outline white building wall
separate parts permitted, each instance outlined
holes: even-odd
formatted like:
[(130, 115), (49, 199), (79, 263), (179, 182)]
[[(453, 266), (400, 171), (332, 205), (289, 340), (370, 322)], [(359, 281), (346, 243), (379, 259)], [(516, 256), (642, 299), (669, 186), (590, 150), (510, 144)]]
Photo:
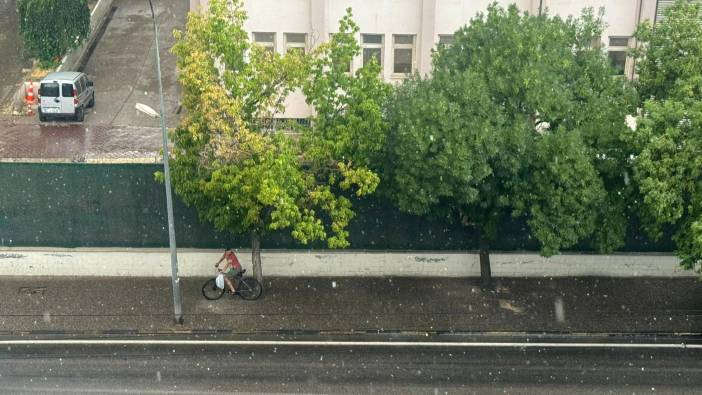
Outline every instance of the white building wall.
[[(384, 34), (383, 63), (383, 79), (395, 83), (401, 82), (403, 76), (393, 74), (393, 35), (408, 34), (415, 36), (414, 69), (425, 76), (431, 69), (431, 52), (441, 35), (449, 35), (468, 22), (480, 12), (484, 12), (493, 0), (271, 0), (243, 0), (248, 17), (244, 28), (250, 32), (276, 32), (276, 50), (282, 54), (285, 49), (285, 33), (308, 33), (308, 45), (312, 47), (328, 39), (330, 33), (338, 32), (338, 22), (345, 14), (346, 8), (352, 7), (355, 22), (360, 26), (359, 42), (362, 34)], [(605, 22), (607, 26), (603, 36), (603, 42), (606, 48), (609, 36), (631, 36), (637, 24), (641, 21), (654, 18), (657, 0), (498, 0), (499, 5), (506, 6), (513, 3), (526, 12), (537, 14), (540, 7), (552, 14), (565, 17), (569, 15), (578, 16), (585, 7), (605, 8)], [(313, 109), (306, 104), (301, 93), (297, 91), (286, 100), (287, 109), (283, 117), (302, 118), (312, 115)], [(196, 12), (201, 6), (206, 7), (208, 0), (190, 0), (191, 10)], [(359, 55), (352, 63), (352, 71), (362, 67), (362, 59)], [(633, 76), (633, 60), (628, 59), (626, 69), (627, 76)]]
[(309, 33), (311, 29), (311, 0), (248, 0), (244, 2), (248, 17), (244, 26), (248, 32), (272, 32), (276, 33), (276, 48), (278, 52), (283, 52), (284, 48), (284, 33)]
[[(375, 0), (370, 7), (367, 0), (351, 0), (341, 1), (330, 0), (329, 5), (329, 22), (331, 32), (338, 32), (338, 22), (345, 14), (348, 7), (352, 8), (355, 21), (360, 29), (360, 34), (380, 34), (384, 35), (383, 62), (383, 78), (389, 81), (401, 79), (399, 76), (393, 75), (392, 70), (393, 59), (392, 42), (393, 34), (407, 34), (415, 36), (415, 48), (417, 48), (421, 30), (422, 10), (422, 0)], [(352, 70), (362, 67), (362, 57), (357, 57), (353, 62)], [(418, 68), (417, 55), (414, 59), (414, 67)], [(361, 36), (356, 37), (360, 43)]]
[(634, 30), (636, 23), (637, 9), (638, 1), (634, 0), (613, 1), (607, 0), (544, 0), (544, 8), (548, 10), (549, 14), (555, 14), (563, 16), (573, 15), (578, 17), (583, 9), (591, 7), (597, 12), (600, 8), (604, 7), (606, 13), (604, 19), (607, 26), (604, 33), (605, 36), (629, 36)]
[[(494, 0), (437, 0), (438, 4), (437, 27), (437, 34), (451, 34), (460, 27), (466, 24), (479, 13), (486, 12), (489, 5), (496, 1)], [(531, 12), (531, 6), (532, 0), (498, 0), (497, 2), (501, 7), (506, 7), (511, 4), (515, 4), (522, 10)]]

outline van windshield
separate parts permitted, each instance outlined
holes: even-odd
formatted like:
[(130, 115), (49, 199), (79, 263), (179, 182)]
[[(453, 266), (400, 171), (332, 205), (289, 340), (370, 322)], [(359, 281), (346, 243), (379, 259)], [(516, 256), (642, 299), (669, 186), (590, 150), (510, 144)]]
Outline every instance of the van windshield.
[(50, 97), (58, 97), (59, 95), (59, 87), (58, 83), (42, 83), (40, 87), (39, 93), (41, 96)]

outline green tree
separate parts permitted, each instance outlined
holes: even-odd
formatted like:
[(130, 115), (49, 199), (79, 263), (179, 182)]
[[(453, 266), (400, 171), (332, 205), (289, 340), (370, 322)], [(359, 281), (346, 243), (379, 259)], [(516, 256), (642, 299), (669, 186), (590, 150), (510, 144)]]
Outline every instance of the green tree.
[[(372, 174), (348, 161), (334, 161), (331, 155), (327, 164), (337, 169), (337, 177), (317, 173), (321, 169), (313, 165), (320, 154), (302, 152), (303, 144), (310, 147), (322, 146), (319, 127), (313, 127), (300, 138), (291, 138), (272, 127), (272, 117), (283, 109), (283, 101), (293, 90), (304, 85), (310, 70), (322, 73), (330, 72), (313, 67), (329, 54), (340, 52), (336, 44), (323, 45), (321, 51), (308, 56), (294, 51), (282, 56), (250, 43), (243, 27), (246, 16), (240, 1), (212, 0), (206, 12), (189, 14), (185, 32), (175, 31), (176, 43), (172, 49), (177, 57), (183, 104), (188, 113), (173, 134), (174, 148), (172, 175), (175, 188), (186, 204), (194, 206), (202, 219), (213, 223), (218, 230), (251, 235), (254, 275), (262, 281), (260, 246), (262, 236), (274, 230), (289, 229), (293, 238), (305, 244), (315, 240), (325, 240), (330, 248), (348, 246), (346, 227), (354, 214), (349, 199), (339, 195), (335, 185), (348, 190), (358, 185), (357, 195), (372, 192), (377, 181)], [(322, 74), (315, 74), (314, 78), (322, 79)]]
[[(380, 79), (380, 67), (375, 61), (352, 73), (348, 71), (351, 60), (360, 54), (360, 47), (355, 38), (360, 28), (354, 23), (350, 7), (340, 21), (338, 33), (334, 34), (330, 42), (321, 45), (312, 54), (303, 88), (307, 102), (315, 108), (316, 115), (311, 119), (310, 127), (302, 129), (301, 141), (305, 165), (316, 175), (318, 183), (327, 185), (330, 190), (346, 191), (353, 190), (357, 198), (374, 193), (380, 181), (378, 174), (370, 167), (380, 159), (387, 131), (387, 122), (383, 119), (382, 108), (390, 94), (392, 88)], [(345, 207), (351, 207), (350, 201), (343, 196), (337, 202)], [(335, 246), (344, 247), (349, 244), (344, 240), (335, 240)], [(346, 221), (333, 226), (347, 226)]]
[(396, 92), (387, 112), (391, 123), (383, 179), (389, 186), (390, 194), (401, 210), (416, 214), (438, 216), (479, 230), (481, 277), (484, 285), (491, 286), (489, 244), (499, 236), (498, 224), (509, 215), (526, 218), (531, 232), (542, 246), (542, 254), (550, 256), (583, 240), (593, 237), (601, 250), (609, 250), (622, 245), (627, 223), (626, 197), (631, 193), (626, 181), (627, 154), (619, 137), (625, 130), (625, 116), (631, 109), (631, 91), (623, 79), (612, 77), (613, 71), (601, 49), (592, 42), (602, 34), (602, 20), (589, 9), (579, 19), (521, 14), (515, 6), (504, 9), (494, 4), (455, 33), (452, 46), (438, 48), (433, 57), (432, 77), (423, 79), (416, 75), (404, 83)]
[(641, 44), (640, 50), (634, 52), (637, 57), (638, 87), (642, 100), (642, 115), (639, 119), (636, 131), (630, 134), (630, 143), (638, 149), (634, 161), (636, 180), (643, 198), (642, 208), (645, 228), (655, 238), (661, 237), (666, 226), (672, 226), (676, 230), (673, 236), (677, 248), (676, 252), (685, 268), (701, 270), (699, 264), (702, 259), (702, 66), (702, 5), (684, 0), (678, 0), (665, 13), (665, 18), (654, 27), (649, 22), (638, 27), (635, 37)]
[(90, 33), (90, 11), (86, 0), (18, 0), (18, 10), (20, 22), (20, 33), (23, 39), (24, 49), (29, 56), (36, 58), (46, 66), (55, 66), (69, 50), (77, 47), (85, 41)]

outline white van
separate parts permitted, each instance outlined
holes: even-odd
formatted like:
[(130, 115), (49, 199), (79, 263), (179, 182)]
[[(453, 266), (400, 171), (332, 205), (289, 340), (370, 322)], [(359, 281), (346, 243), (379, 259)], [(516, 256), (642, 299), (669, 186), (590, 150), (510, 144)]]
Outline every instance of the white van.
[(70, 117), (79, 122), (83, 122), (85, 108), (93, 107), (95, 103), (95, 95), (93, 86), (93, 82), (89, 80), (85, 74), (80, 72), (54, 72), (48, 74), (40, 83), (39, 92), (39, 105), (38, 112), (40, 121), (47, 121), (49, 117), (55, 118), (64, 117)]

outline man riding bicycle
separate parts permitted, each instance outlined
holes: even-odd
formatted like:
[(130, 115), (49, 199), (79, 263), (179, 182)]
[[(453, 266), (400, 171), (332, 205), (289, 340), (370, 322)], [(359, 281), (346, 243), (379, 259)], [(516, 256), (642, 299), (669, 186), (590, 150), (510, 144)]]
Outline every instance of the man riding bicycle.
[[(232, 248), (227, 248), (224, 253), (220, 259), (215, 265), (219, 272), (224, 274), (224, 282), (231, 292), (233, 296), (236, 291), (233, 279), (241, 273), (242, 267)], [(219, 267), (223, 260), (225, 263), (222, 268)]]

